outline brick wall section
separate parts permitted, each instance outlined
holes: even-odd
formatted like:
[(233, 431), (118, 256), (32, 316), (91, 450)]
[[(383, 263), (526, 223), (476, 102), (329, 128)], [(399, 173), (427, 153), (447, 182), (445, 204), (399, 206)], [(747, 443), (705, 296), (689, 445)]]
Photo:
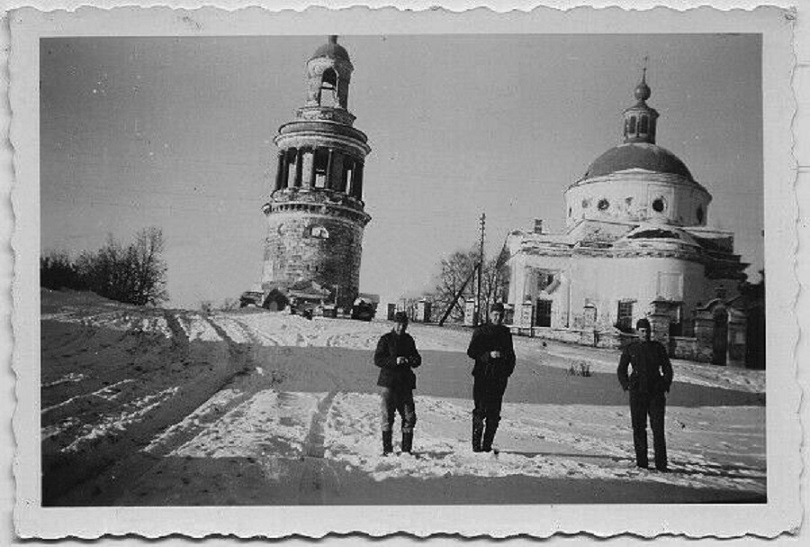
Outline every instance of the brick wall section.
[(268, 229), (265, 244), (263, 286), (288, 285), (301, 280), (311, 280), (330, 290), (338, 285), (338, 306), (349, 307), (358, 294), (364, 222), (359, 222), (339, 216), (341, 212), (327, 205), (320, 208), (321, 213), (313, 213), (305, 210), (272, 212), (267, 215)]

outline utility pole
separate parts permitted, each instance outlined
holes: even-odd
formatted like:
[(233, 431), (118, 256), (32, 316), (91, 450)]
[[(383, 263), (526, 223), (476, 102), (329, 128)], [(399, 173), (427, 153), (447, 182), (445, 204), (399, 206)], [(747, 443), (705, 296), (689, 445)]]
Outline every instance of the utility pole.
[(476, 312), (477, 316), (474, 321), (476, 325), (482, 324), (485, 320), (482, 316), (482, 308), (481, 295), (483, 271), (484, 259), (485, 222), (486, 218), (485, 212), (481, 214), (480, 221), (480, 240), (479, 259), (476, 306)]

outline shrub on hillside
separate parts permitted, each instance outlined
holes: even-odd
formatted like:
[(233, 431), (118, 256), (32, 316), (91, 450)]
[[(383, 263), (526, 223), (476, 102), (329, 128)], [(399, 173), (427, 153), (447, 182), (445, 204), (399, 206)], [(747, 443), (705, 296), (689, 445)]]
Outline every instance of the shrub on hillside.
[(67, 253), (56, 251), (52, 251), (40, 258), (40, 286), (53, 290), (66, 289), (82, 290), (87, 288), (75, 264), (72, 263)]
[[(139, 305), (158, 304), (166, 300), (166, 266), (161, 256), (164, 246), (162, 231), (158, 228), (153, 227), (139, 231), (134, 242), (125, 247), (110, 236), (106, 244), (96, 252), (83, 252), (73, 264), (64, 253), (55, 253), (42, 259), (41, 264), (41, 285), (50, 288), (63, 288), (88, 289), (103, 297), (122, 302)], [(77, 280), (73, 285), (54, 283), (50, 280), (59, 275), (66, 276), (62, 271), (73, 272)], [(45, 284), (46, 279), (52, 286)]]

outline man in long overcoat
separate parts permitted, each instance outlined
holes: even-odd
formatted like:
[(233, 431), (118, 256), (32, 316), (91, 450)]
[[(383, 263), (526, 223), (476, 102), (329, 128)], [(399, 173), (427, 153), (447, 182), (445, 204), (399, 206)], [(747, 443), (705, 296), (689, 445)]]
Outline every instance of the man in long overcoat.
[[(666, 395), (673, 381), (673, 370), (665, 347), (660, 342), (651, 340), (651, 324), (645, 317), (637, 321), (636, 328), (640, 339), (628, 345), (622, 353), (617, 371), (620, 384), (625, 391), (629, 391), (630, 412), (637, 467), (648, 468), (647, 416), (652, 430), (656, 469), (665, 473), (668, 469), (664, 423)], [(632, 365), (632, 373), (628, 376), (628, 365)]]
[(474, 452), (488, 452), (492, 450), (492, 444), (499, 424), (503, 397), (509, 378), (514, 370), (516, 359), (510, 330), (502, 324), (504, 317), (504, 305), (496, 302), (490, 312), (490, 322), (475, 328), (467, 352), (468, 356), (475, 361), (472, 373), (474, 377), (473, 393), (474, 405), (472, 420), (472, 448)]
[(397, 312), (394, 318), (395, 324), (393, 330), (383, 335), (378, 342), (374, 357), (374, 363), (380, 370), (377, 384), (381, 389), (382, 433), (383, 455), (393, 453), (392, 434), (396, 412), (400, 413), (402, 436), (401, 451), (406, 454), (412, 451), (413, 432), (416, 421), (415, 407), (412, 392), (416, 385), (416, 378), (412, 369), (421, 366), (421, 357), (417, 350), (413, 338), (406, 331), (408, 324), (408, 318), (406, 312)]

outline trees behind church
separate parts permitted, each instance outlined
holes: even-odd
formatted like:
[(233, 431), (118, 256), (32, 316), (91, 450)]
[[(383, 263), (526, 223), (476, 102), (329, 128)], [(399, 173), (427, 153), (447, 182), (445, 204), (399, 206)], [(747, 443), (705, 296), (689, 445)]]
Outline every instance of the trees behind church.
[(90, 290), (101, 296), (121, 302), (139, 305), (157, 305), (169, 298), (165, 288), (167, 268), (162, 256), (165, 244), (161, 228), (149, 227), (138, 232), (133, 242), (125, 246), (110, 235), (105, 245), (95, 252), (83, 251), (74, 262), (65, 251), (52, 251), (40, 259), (40, 286), (56, 290), (65, 288), (77, 290)]
[[(465, 251), (457, 251), (440, 261), (435, 279), (436, 287), (424, 297), (432, 303), (434, 321), (443, 317), (449, 306), (453, 308), (447, 319), (452, 322), (461, 322), (464, 318), (464, 305), (466, 300), (477, 298), (477, 275), (473, 275), (479, 260), (478, 246)], [(509, 268), (505, 263), (508, 257), (504, 248), (499, 255), (484, 263), (481, 287), (481, 301), (482, 311), (486, 314), (492, 304), (505, 301), (509, 278)]]

